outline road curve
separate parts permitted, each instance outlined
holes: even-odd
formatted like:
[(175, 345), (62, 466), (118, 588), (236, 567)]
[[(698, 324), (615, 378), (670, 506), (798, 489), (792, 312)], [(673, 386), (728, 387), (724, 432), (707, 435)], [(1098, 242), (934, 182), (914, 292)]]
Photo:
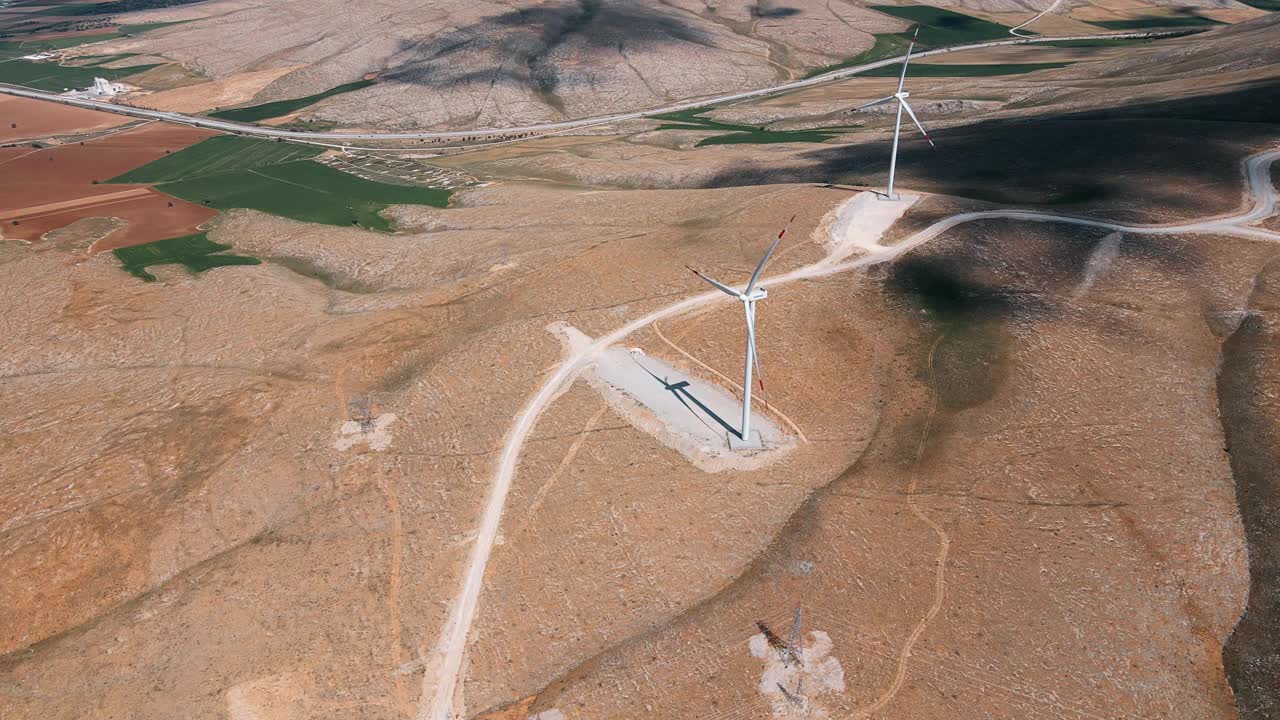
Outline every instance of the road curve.
[(1062, 0), (1055, 0), (1049, 6), (1030, 19), (1014, 27), (1009, 30), (1010, 34), (1017, 37), (1028, 38), (1034, 36), (1021, 33), (1018, 31), (1034, 23), (1058, 7)]
[[(197, 127), (258, 137), (286, 139), (307, 142), (330, 141), (387, 141), (476, 139), (522, 133), (546, 133), (634, 119), (777, 94), (822, 84), (903, 61), (901, 56), (836, 70), (812, 77), (765, 88), (682, 102), (657, 108), (562, 121), (504, 128), (482, 128), (466, 130), (411, 132), (407, 133), (315, 132), (296, 131), (232, 122), (203, 116), (140, 108), (69, 97), (14, 85), (0, 84), (0, 93), (49, 101), (141, 118), (185, 124)], [(1145, 38), (1189, 34), (1185, 29), (1079, 36), (1049, 37), (1027, 37), (948, 47), (913, 53), (913, 57), (918, 58), (945, 53), (1007, 45), (1028, 44), (1069, 40)]]
[[(431, 704), (420, 703), (418, 720), (450, 720), (466, 642), (477, 607), (485, 573), (523, 446), (540, 416), (595, 356), (651, 323), (687, 312), (700, 305), (727, 300), (726, 294), (709, 290), (638, 318), (595, 340), (592, 344), (568, 355), (518, 414), (505, 442), (472, 549), (463, 583), (428, 668), (436, 669), (436, 676), (424, 675), (423, 701), (429, 692), (434, 694)], [(762, 285), (775, 286), (795, 281), (820, 277), (892, 261), (960, 224), (985, 219), (1004, 219), (1063, 223), (1144, 235), (1203, 233), (1232, 234), (1280, 243), (1280, 233), (1247, 226), (1275, 213), (1278, 198), (1270, 177), (1270, 167), (1280, 156), (1280, 149), (1251, 156), (1244, 162), (1245, 194), (1254, 206), (1243, 213), (1168, 225), (1135, 225), (1034, 211), (1012, 209), (968, 212), (941, 219), (904, 241), (843, 263), (833, 262), (830, 256), (810, 265), (762, 281)]]

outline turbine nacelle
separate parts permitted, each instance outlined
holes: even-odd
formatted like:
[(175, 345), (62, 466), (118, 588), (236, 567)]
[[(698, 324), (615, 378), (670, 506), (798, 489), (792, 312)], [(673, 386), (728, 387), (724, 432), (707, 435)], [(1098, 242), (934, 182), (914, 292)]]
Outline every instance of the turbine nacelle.
[(899, 91), (890, 97), (896, 98), (899, 100), (903, 100), (907, 99), (911, 94), (907, 91)]

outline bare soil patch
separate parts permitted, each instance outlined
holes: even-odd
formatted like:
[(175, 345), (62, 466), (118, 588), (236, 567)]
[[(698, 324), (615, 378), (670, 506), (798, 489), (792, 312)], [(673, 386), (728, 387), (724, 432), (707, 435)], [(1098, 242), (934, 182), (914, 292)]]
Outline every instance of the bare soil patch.
[(217, 211), (162, 194), (147, 187), (94, 184), (194, 143), (214, 133), (187, 127), (156, 123), (89, 141), (40, 149), (14, 148), (0, 149), (0, 168), (26, 180), (0, 197), (0, 219), (4, 224), (4, 237), (35, 241), (47, 233), (87, 217), (117, 217), (129, 223), (124, 228), (111, 233), (93, 248), (96, 252), (190, 233), (216, 215)]
[[(205, 83), (209, 80), (178, 63), (166, 63), (149, 70), (129, 76), (129, 84), (149, 91), (158, 92)], [(130, 104), (138, 104), (142, 107), (149, 107), (142, 104), (132, 102), (132, 98), (144, 99), (146, 94), (136, 94), (131, 97)]]
[(26, 98), (0, 94), (0, 142), (43, 138), (59, 135), (68, 135), (119, 126), (131, 121), (123, 116)]
[(224, 78), (163, 90), (149, 94), (130, 98), (131, 104), (147, 108), (175, 112), (192, 113), (238, 105), (247, 102), (273, 82), (301, 66), (286, 67), (233, 74)]
[[(1026, 31), (1055, 36), (1076, 36), (1102, 33), (1102, 28), (1066, 17), (1066, 7), (1059, 7), (1063, 14), (1051, 13), (1045, 15), (1024, 29)], [(1015, 27), (1034, 17), (1039, 12), (985, 12), (965, 9), (964, 13), (1010, 27)]]

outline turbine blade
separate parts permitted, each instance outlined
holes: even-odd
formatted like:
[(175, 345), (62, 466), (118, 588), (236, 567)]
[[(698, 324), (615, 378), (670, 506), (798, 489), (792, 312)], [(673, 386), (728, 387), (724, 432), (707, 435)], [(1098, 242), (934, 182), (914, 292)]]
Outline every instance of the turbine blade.
[(918, 34), (920, 25), (917, 25), (909, 46), (907, 54), (905, 55), (898, 88), (900, 94), (903, 90), (909, 62)]
[(931, 138), (916, 116), (909, 104), (904, 100), (901, 104), (924, 137), (929, 142), (931, 146), (936, 147), (936, 146)]
[(729, 295), (736, 298), (741, 298), (743, 294), (707, 276), (687, 265), (685, 266), (698, 277)]
[(887, 103), (895, 99), (894, 95), (870, 102), (858, 107), (853, 111), (858, 111), (867, 108)]
[(797, 216), (793, 215), (784, 226), (768, 249), (753, 273), (746, 290), (746, 294), (750, 294), (753, 290), (765, 265), (774, 251), (785, 235), (790, 225)]

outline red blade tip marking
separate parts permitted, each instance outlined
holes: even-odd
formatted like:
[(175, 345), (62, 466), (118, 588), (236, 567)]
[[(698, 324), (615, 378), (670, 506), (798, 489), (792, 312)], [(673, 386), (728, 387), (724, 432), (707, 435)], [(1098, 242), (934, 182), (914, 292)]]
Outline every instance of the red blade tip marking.
[(788, 230), (789, 226), (795, 219), (796, 215), (793, 215), (787, 222), (778, 234), (778, 238), (782, 238)]

